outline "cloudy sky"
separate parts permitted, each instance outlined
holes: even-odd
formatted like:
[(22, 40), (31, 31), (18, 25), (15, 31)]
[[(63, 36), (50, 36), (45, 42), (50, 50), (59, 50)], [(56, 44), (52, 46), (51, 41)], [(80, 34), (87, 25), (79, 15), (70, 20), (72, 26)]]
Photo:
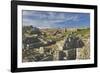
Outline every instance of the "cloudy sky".
[(22, 13), (22, 19), (23, 25), (31, 25), (35, 27), (42, 28), (76, 28), (89, 27), (90, 25), (90, 14), (88, 13), (79, 13), (65, 12), (57, 12), (45, 11), (41, 11), (27, 10), (23, 10)]

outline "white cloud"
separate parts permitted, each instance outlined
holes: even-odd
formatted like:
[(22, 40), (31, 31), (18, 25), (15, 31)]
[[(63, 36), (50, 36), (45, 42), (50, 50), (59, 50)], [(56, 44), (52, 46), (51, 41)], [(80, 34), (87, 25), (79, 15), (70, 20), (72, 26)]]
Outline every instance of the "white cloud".
[(36, 20), (25, 19), (24, 21), (23, 19), (23, 25), (33, 25), (34, 27), (43, 28), (51, 28), (53, 23), (49, 21)]
[[(67, 15), (69, 14), (65, 15), (65, 13), (60, 13), (50, 12), (46, 12), (32, 11), (23, 11), (23, 16), (27, 16), (25, 17), (23, 17), (23, 25), (33, 25), (35, 27), (48, 28), (46, 27), (50, 28), (54, 26), (52, 25), (56, 25), (55, 24), (60, 22), (64, 22), (67, 21), (65, 22), (70, 21), (78, 21), (79, 20), (79, 16), (77, 15)], [(34, 18), (29, 18), (29, 16), (33, 17)], [(36, 17), (36, 18), (35, 19), (35, 17)]]

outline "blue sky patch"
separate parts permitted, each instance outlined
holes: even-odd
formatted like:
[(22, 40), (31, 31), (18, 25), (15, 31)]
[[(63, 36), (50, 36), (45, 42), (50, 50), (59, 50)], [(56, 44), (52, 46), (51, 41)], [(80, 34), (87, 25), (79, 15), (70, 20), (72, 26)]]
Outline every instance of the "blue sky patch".
[(82, 13), (68, 12), (59, 12), (45, 11), (41, 11), (27, 10), (23, 10), (22, 13), (22, 19), (23, 25), (32, 25), (33, 27), (44, 28), (79, 28), (90, 27), (90, 14), (88, 13)]

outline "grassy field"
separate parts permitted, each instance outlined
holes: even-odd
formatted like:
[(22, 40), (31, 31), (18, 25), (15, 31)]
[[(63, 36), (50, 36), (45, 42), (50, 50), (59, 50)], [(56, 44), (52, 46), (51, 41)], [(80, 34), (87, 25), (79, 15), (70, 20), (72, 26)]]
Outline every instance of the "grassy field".
[[(81, 48), (76, 48), (77, 50), (75, 51), (76, 57), (75, 59), (85, 59), (83, 60), (91, 58), (90, 57), (90, 40), (89, 42), (90, 38), (90, 29), (88, 28), (80, 28), (82, 29), (76, 28), (71, 28), (55, 29), (43, 29), (33, 28), (32, 26), (30, 27), (23, 27), (23, 47), (24, 45), (22, 52), (22, 58), (23, 62), (43, 61), (47, 61), (62, 60), (68, 60), (68, 58), (66, 58), (70, 55), (74, 56), (74, 54), (75, 53), (71, 52), (70, 53), (68, 56), (68, 51), (70, 50), (63, 50), (63, 47), (65, 43), (65, 39), (72, 33), (76, 36), (80, 38), (84, 43), (85, 45)], [(31, 41), (30, 39), (31, 37)], [(39, 46), (36, 46), (37, 45)]]

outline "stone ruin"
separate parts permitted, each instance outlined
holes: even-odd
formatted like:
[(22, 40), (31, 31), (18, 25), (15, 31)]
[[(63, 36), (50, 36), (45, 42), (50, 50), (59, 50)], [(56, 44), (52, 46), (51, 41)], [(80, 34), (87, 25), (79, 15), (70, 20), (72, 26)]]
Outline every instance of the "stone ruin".
[(66, 50), (67, 54), (67, 60), (72, 60), (76, 59), (77, 53), (77, 49), (80, 49), (85, 45), (81, 38), (81, 37), (76, 36), (73, 32), (72, 34), (69, 34), (65, 41), (63, 48), (63, 50)]

